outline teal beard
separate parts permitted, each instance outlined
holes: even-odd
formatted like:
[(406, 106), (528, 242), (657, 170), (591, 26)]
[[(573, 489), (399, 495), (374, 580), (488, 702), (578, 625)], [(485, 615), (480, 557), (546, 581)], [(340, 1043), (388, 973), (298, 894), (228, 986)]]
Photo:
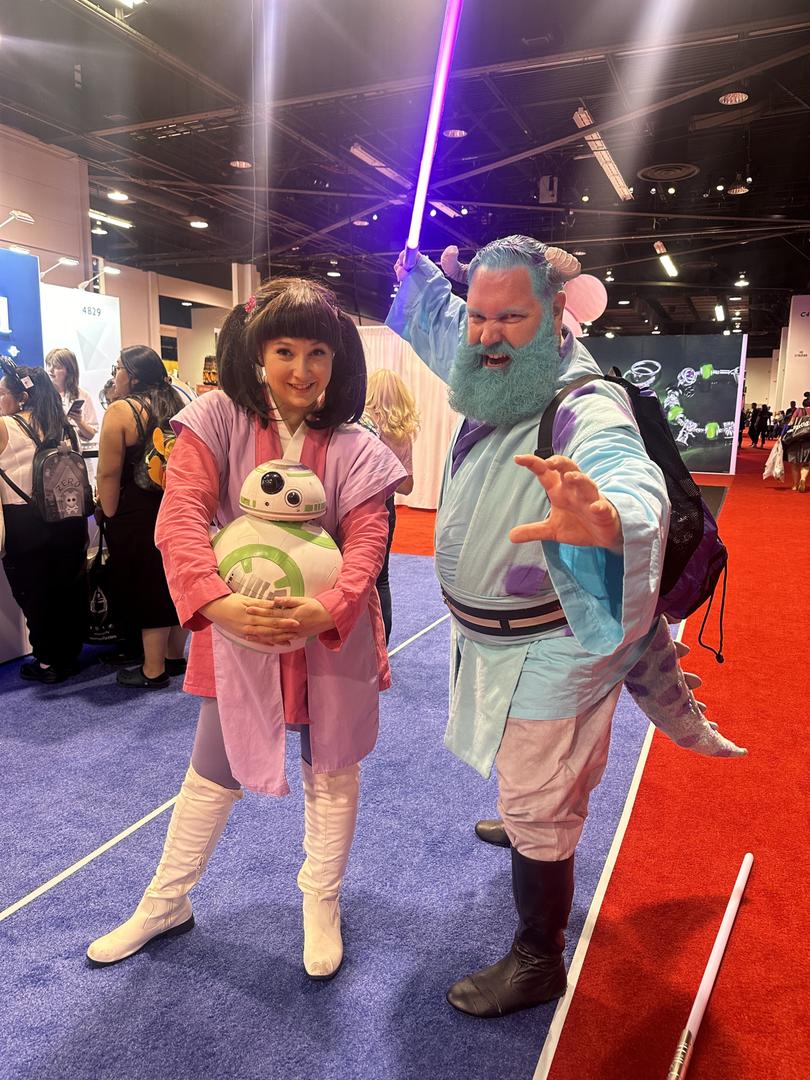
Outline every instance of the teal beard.
[[(510, 426), (533, 415), (540, 415), (554, 396), (560, 365), (559, 341), (550, 312), (544, 316), (535, 336), (528, 345), (514, 348), (505, 343), (487, 346), (460, 344), (449, 380), (451, 407), (462, 415), (496, 426)], [(488, 354), (506, 355), (512, 359), (504, 371), (483, 367), (483, 357)]]

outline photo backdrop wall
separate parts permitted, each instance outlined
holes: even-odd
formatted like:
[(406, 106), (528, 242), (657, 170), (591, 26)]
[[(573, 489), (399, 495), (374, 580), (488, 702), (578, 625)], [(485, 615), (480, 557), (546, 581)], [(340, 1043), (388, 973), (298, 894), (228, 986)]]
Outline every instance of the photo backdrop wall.
[(639, 387), (653, 390), (661, 402), (685, 464), (692, 472), (729, 473), (734, 471), (747, 339), (746, 335), (719, 335), (651, 336), (608, 339), (604, 337), (582, 339), (583, 343), (605, 373), (615, 366), (628, 381)]
[(39, 269), (38, 259), (34, 256), (17, 253), (0, 247), (0, 355), (8, 357), (19, 365), (43, 366), (43, 347), (41, 325)]

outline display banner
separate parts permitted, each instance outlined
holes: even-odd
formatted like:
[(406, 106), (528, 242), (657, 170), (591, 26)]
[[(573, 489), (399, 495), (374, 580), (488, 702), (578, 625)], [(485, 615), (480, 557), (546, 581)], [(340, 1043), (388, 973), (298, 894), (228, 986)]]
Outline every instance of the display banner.
[(654, 391), (663, 406), (671, 430), (685, 463), (691, 472), (733, 473), (736, 454), (746, 335), (722, 335), (685, 336), (638, 336), (612, 339), (587, 337), (581, 340), (606, 374), (615, 365), (624, 378), (640, 388)]
[(80, 374), (79, 383), (83, 390), (88, 391), (100, 419), (102, 412), (99, 397), (101, 389), (110, 377), (121, 350), (119, 299), (115, 297), (58, 286), (43, 284), (41, 288), (42, 336), (45, 353), (56, 347), (68, 347), (76, 356)]
[(793, 295), (791, 302), (787, 336), (782, 400), (779, 407), (786, 408), (792, 399), (801, 404), (804, 393), (810, 389), (810, 295)]
[(39, 260), (34, 256), (21, 254), (2, 248), (0, 252), (0, 355), (8, 357), (19, 365), (43, 366), (43, 349), (40, 307)]

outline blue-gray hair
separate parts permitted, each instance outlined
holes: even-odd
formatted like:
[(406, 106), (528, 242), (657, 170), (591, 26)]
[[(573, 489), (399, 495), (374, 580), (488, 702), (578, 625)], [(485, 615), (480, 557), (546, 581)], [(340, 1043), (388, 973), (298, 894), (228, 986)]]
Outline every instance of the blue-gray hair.
[(508, 270), (525, 266), (529, 271), (535, 294), (543, 300), (560, 290), (560, 283), (551, 272), (552, 268), (546, 260), (547, 245), (533, 238), (520, 235), (514, 235), (492, 241), (479, 250), (469, 264), (468, 279), (470, 283), (476, 270), (481, 267), (496, 270)]

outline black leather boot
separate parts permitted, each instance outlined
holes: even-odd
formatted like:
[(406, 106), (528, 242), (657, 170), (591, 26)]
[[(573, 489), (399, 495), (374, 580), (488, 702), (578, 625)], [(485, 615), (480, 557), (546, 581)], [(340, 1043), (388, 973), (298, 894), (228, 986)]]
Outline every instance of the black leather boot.
[(511, 847), (511, 843), (501, 820), (499, 819), (485, 819), (477, 822), (475, 826), (475, 832), (479, 839), (489, 844), (507, 848)]
[(574, 856), (558, 863), (528, 859), (512, 848), (512, 871), (514, 895), (519, 921), (511, 950), (502, 960), (455, 983), (447, 993), (447, 1000), (455, 1009), (477, 1017), (491, 1018), (509, 1014), (550, 1001), (563, 995), (568, 985), (563, 961), (564, 935), (573, 898), (574, 880), (573, 874)]

